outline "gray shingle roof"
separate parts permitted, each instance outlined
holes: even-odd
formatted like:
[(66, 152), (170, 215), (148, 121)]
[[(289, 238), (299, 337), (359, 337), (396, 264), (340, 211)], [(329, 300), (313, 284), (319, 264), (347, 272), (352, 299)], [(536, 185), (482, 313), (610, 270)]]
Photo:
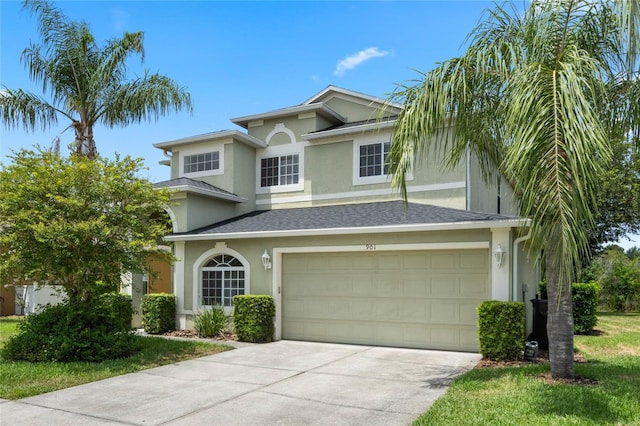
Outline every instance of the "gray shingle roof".
[(188, 236), (245, 233), (349, 228), (360, 228), (428, 224), (444, 224), (468, 222), (520, 221), (518, 217), (469, 211), (414, 203), (408, 203), (406, 210), (402, 201), (389, 201), (387, 202), (368, 203), (257, 211), (185, 233), (175, 233), (174, 236)]
[(184, 177), (158, 182), (153, 184), (153, 188), (161, 188), (185, 190), (185, 191), (198, 193), (221, 199), (238, 202), (246, 201), (245, 199), (237, 195), (202, 181), (200, 181)]

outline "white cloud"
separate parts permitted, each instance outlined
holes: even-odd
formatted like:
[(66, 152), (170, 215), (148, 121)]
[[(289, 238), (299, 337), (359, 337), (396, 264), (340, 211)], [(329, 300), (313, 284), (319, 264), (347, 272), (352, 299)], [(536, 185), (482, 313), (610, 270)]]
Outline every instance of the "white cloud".
[(333, 75), (339, 76), (343, 76), (346, 71), (351, 70), (363, 63), (373, 58), (378, 57), (382, 57), (386, 56), (391, 53), (387, 51), (381, 51), (376, 47), (371, 47), (360, 51), (352, 55), (347, 57), (339, 62)]

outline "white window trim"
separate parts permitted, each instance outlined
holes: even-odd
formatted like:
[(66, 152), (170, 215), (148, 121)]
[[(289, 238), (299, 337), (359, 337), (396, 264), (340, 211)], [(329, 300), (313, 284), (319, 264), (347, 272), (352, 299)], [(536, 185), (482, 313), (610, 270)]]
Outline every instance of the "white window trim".
[[(250, 294), (250, 264), (245, 257), (236, 251), (227, 247), (225, 243), (218, 243), (215, 247), (204, 252), (193, 264), (193, 309), (194, 313), (208, 309), (211, 309), (211, 306), (202, 304), (201, 301), (202, 287), (201, 274), (203, 267), (211, 258), (221, 254), (230, 255), (239, 260), (243, 265), (245, 269), (245, 294)], [(225, 314), (230, 315), (233, 311), (233, 307), (223, 307)]]
[[(257, 156), (256, 163), (256, 194), (265, 194), (291, 192), (304, 190), (304, 146), (307, 144), (285, 144), (266, 148)], [(285, 156), (286, 155), (298, 155), (299, 168), (297, 184), (281, 185), (266, 187), (261, 187), (261, 165), (262, 159)]]
[[(201, 146), (196, 148), (190, 148), (179, 151), (179, 170), (178, 177), (184, 177), (195, 178), (200, 177), (220, 175), (224, 174), (224, 144), (220, 143), (207, 145), (206, 147)], [(219, 160), (219, 168), (214, 170), (210, 170), (198, 172), (186, 173), (184, 171), (184, 157), (186, 156), (209, 153), (210, 152), (218, 152)]]
[[(392, 174), (384, 174), (377, 176), (372, 176), (360, 177), (360, 147), (366, 145), (390, 143), (390, 136), (375, 135), (372, 137), (368, 137), (360, 139), (355, 139), (353, 142), (353, 164), (352, 168), (353, 172), (352, 181), (353, 186), (385, 183), (391, 183)], [(407, 175), (406, 180), (411, 182), (413, 179), (413, 174), (411, 170)]]

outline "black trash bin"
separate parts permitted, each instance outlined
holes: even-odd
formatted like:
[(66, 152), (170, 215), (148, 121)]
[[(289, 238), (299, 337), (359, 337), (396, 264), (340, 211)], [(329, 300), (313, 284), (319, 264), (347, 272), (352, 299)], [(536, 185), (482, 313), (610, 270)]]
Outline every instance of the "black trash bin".
[(548, 306), (548, 300), (535, 298), (537, 299), (530, 299), (533, 306), (533, 330), (526, 340), (531, 341), (536, 341), (538, 344), (538, 348), (542, 350), (548, 350), (547, 322)]

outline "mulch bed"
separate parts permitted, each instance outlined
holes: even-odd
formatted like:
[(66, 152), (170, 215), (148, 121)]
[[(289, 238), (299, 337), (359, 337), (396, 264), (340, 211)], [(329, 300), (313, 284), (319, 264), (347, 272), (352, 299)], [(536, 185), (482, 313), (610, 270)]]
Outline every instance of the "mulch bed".
[[(476, 366), (476, 368), (489, 368), (512, 367), (525, 366), (535, 364), (544, 365), (549, 363), (549, 356), (548, 351), (539, 350), (537, 358), (532, 361), (521, 360), (513, 361), (498, 361), (486, 359), (480, 360)], [(553, 378), (550, 372), (546, 372), (539, 375), (539, 378), (549, 384), (564, 384), (587, 385), (597, 385), (599, 382), (595, 380), (583, 377), (576, 377), (572, 379)], [(576, 353), (574, 356), (574, 363), (586, 363), (587, 361), (583, 354)]]
[[(532, 364), (549, 364), (549, 358), (548, 351), (538, 350), (538, 355), (536, 359), (532, 361), (523, 360), (507, 361), (497, 361), (488, 359), (484, 359), (480, 360), (476, 367), (477, 368), (511, 367), (531, 365)], [(586, 363), (587, 361), (584, 355), (578, 353), (574, 355), (574, 363)]]
[(187, 330), (176, 330), (164, 333), (163, 332), (163, 336), (172, 337), (188, 338), (197, 339), (207, 340), (230, 341), (237, 341), (238, 339), (236, 334), (228, 332), (223, 332), (216, 336), (208, 338), (204, 338), (199, 336), (195, 331)]

